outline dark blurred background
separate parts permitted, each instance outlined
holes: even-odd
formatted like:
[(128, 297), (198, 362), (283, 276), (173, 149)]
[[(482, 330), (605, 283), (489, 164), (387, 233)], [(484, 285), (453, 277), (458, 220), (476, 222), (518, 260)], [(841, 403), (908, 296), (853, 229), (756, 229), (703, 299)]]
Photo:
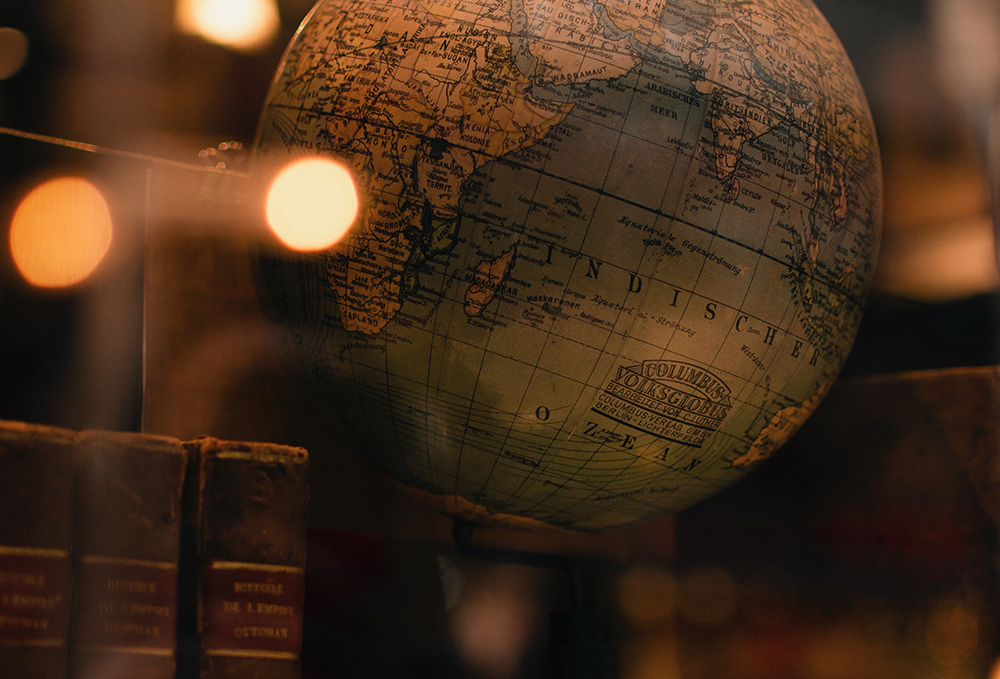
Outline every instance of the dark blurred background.
[[(945, 451), (909, 479), (908, 448), (864, 433), (919, 430), (904, 420), (884, 427), (851, 410), (854, 398), (894, 398), (904, 405), (914, 392), (847, 387), (822, 406), (817, 422), (785, 452), (727, 492), (662, 523), (616, 535), (549, 542), (532, 536), (527, 544), (578, 553), (594, 605), (607, 613), (622, 679), (690, 677), (933, 678), (998, 677), (995, 508), (974, 500), (969, 480)], [(843, 381), (942, 369), (995, 366), (998, 362), (998, 277), (990, 192), (990, 136), (1000, 75), (1000, 13), (994, 0), (822, 0), (817, 3), (841, 37), (869, 96), (882, 147), (886, 205), (883, 242), (873, 293)], [(181, 436), (270, 437), (265, 406), (252, 398), (236, 419), (214, 402), (247, 384), (280, 392), (286, 385), (260, 387), (277, 367), (272, 340), (242, 333), (241, 351), (267, 364), (232, 367), (242, 378), (193, 396), (189, 383), (228, 351), (229, 339), (173, 354), (170, 374), (144, 374), (150, 319), (180, 314), (191, 327), (218, 324), (218, 311), (252, 303), (246, 297), (211, 297), (191, 281), (207, 269), (223, 271), (235, 256), (218, 237), (199, 249), (183, 243), (151, 253), (150, 209), (175, 175), (145, 161), (0, 133), (0, 223), (9, 224), (22, 197), (42, 180), (65, 174), (84, 174), (105, 191), (118, 228), (108, 257), (94, 277), (75, 287), (55, 290), (32, 286), (18, 273), (7, 247), (0, 248), (0, 417), (74, 428), (140, 429)], [(383, 485), (354, 460), (316, 464), (327, 486), (314, 491), (315, 526), (311, 536), (304, 674), (310, 677), (540, 677), (532, 668), (546, 641), (545, 614), (565, 604), (565, 583), (547, 571), (468, 561), (447, 540), (447, 522)], [(200, 164), (199, 152), (229, 141), (250, 145), (264, 97), (285, 46), (312, 4), (309, 0), (260, 0), (272, 14), (257, 45), (221, 45), (182, 21), (183, 0), (35, 0), (0, 5), (0, 126), (183, 163)], [(195, 226), (214, 223), (227, 201), (216, 199), (169, 218)], [(303, 413), (294, 426), (307, 441), (331, 436)], [(177, 286), (150, 298), (150, 270)], [(179, 393), (191, 399), (190, 410), (162, 411)], [(905, 477), (909, 495), (897, 497), (885, 489)], [(888, 453), (877, 466), (871, 459), (875, 439)], [(962, 386), (947, 382), (955, 403), (967, 397)], [(142, 397), (157, 386), (156, 413)]]
[[(819, 5), (843, 40), (864, 85), (876, 119), (884, 163), (886, 199), (884, 240), (871, 307), (847, 375), (996, 362), (994, 295), (998, 284), (986, 166), (987, 133), (998, 69), (995, 8), (987, 0), (909, 1), (822, 0)], [(0, 25), (16, 29), (28, 43), (23, 65), (0, 82), (0, 126), (196, 164), (198, 151), (231, 139), (250, 144), (264, 97), (285, 45), (310, 7), (308, 0), (246, 0), (246, 5), (271, 5), (278, 23), (250, 49), (217, 45), (180, 26), (181, 0), (134, 4), (107, 0), (42, 0), (30, 3), (7, 3), (0, 10)], [(11, 417), (57, 421), (70, 425), (136, 425), (136, 408), (116, 408), (115, 421), (91, 422), (77, 403), (96, 347), (87, 344), (85, 307), (97, 303), (100, 281), (55, 294), (33, 290), (23, 282), (4, 251), (0, 270), (4, 385), (0, 411)], [(0, 139), (0, 208), (6, 224), (24, 193), (47, 176), (80, 168), (104, 178), (106, 184), (143, 173), (143, 166), (6, 137)], [(126, 326), (116, 335), (93, 343), (120, 342), (125, 350), (137, 342)], [(9, 61), (17, 65), (17, 49), (8, 46)], [(105, 347), (108, 356), (123, 356)]]

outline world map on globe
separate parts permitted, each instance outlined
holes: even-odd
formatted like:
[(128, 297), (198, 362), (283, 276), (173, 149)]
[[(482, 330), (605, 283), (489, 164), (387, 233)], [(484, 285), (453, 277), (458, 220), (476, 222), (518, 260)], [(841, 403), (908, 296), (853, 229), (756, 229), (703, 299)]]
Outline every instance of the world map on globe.
[(630, 523), (682, 509), (732, 483), (783, 444), (812, 412), (837, 377), (855, 337), (875, 264), (881, 220), (881, 171), (874, 127), (853, 67), (828, 23), (808, 0), (321, 0), (302, 24), (277, 71), (263, 111), (254, 153), (258, 167), (316, 154), (341, 160), (354, 176), (362, 208), (347, 237), (324, 252), (262, 257), (260, 270), (267, 303), (293, 331), (295, 351), (336, 417), (344, 419), (365, 457), (441, 510), (475, 521), (594, 530)]

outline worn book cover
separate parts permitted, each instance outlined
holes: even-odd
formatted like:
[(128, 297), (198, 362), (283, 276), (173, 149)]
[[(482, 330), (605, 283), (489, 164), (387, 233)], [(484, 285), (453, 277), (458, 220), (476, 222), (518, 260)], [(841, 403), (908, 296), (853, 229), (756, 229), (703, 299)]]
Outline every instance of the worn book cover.
[(71, 670), (73, 679), (111, 679), (117, 678), (173, 679), (175, 672), (178, 564), (182, 490), (186, 466), (186, 452), (179, 440), (160, 436), (92, 431), (79, 434), (75, 518), (74, 559), (76, 589), (71, 629)]
[(308, 488), (308, 456), (305, 449), (272, 444), (235, 442), (203, 438), (186, 444), (190, 453), (198, 456), (198, 550), (201, 573), (199, 619), (201, 676), (205, 679), (292, 679), (300, 676)]
[(57, 679), (67, 675), (67, 641), (71, 600), (71, 560), (74, 433), (63, 429), (0, 420), (0, 676), (46, 679)]

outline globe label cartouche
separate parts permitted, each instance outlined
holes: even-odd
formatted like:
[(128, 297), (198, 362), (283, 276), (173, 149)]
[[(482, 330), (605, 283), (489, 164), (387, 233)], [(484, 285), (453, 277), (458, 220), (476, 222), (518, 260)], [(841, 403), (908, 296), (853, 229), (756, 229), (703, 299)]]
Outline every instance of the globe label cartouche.
[(730, 484), (784, 443), (819, 403), (841, 369), (857, 330), (876, 260), (881, 220), (881, 169), (874, 127), (856, 76), (837, 37), (810, 0), (322, 0), (303, 23), (280, 65), (264, 109), (255, 150), (258, 168), (313, 154), (337, 158), (349, 168), (359, 189), (360, 216), (344, 240), (323, 253), (262, 257), (262, 289), (279, 316), (294, 327), (295, 353), (329, 404), (330, 416), (345, 419), (360, 451), (382, 469), (449, 513), (479, 520), (597, 530), (676, 511)]

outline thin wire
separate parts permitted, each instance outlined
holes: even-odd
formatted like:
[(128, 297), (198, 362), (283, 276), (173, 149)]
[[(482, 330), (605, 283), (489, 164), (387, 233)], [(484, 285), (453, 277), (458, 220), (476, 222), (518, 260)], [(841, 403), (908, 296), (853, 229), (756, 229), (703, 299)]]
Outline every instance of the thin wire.
[(221, 167), (195, 164), (161, 158), (154, 156), (116, 149), (45, 135), (23, 131), (8, 127), (0, 126), (0, 135), (28, 140), (99, 155), (123, 158), (156, 165), (205, 173), (223, 175), (244, 178), (248, 177), (249, 173)]

